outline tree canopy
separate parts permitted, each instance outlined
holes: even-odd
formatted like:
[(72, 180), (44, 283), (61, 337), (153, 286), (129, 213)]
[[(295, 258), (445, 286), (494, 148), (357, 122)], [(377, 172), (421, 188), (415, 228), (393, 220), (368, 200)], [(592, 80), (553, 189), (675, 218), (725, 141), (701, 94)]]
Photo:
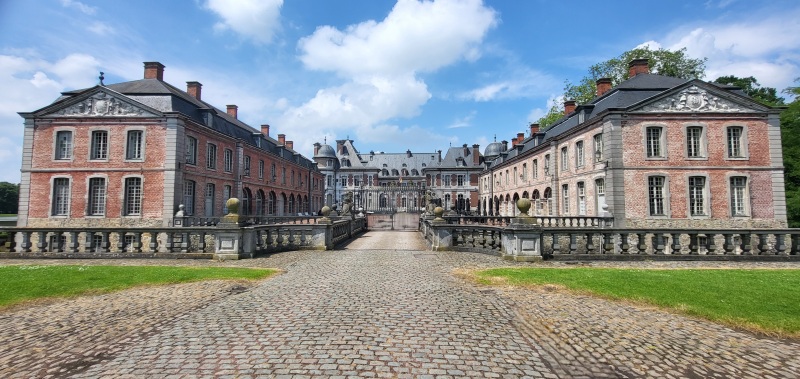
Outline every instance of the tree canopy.
[(770, 87), (763, 87), (758, 83), (757, 79), (752, 76), (744, 78), (740, 78), (732, 75), (718, 77), (714, 82), (720, 84), (735, 86), (741, 88), (745, 94), (758, 101), (766, 105), (775, 106), (785, 105), (785, 98), (777, 96), (777, 89)]
[[(616, 57), (589, 67), (588, 75), (579, 80), (578, 84), (574, 84), (568, 80), (565, 82), (564, 93), (564, 99), (573, 100), (578, 104), (586, 104), (596, 96), (596, 79), (610, 78), (614, 87), (628, 78), (628, 64), (635, 59), (648, 59), (651, 73), (688, 79), (702, 78), (705, 74), (705, 66), (706, 58), (700, 59), (689, 58), (686, 54), (686, 48), (674, 51), (664, 49), (652, 50), (647, 47), (643, 47), (627, 51)], [(551, 106), (548, 113), (537, 121), (541, 126), (546, 127), (551, 125), (563, 115), (563, 107), (558, 104)]]
[(0, 182), (0, 214), (16, 214), (18, 209), (18, 205), (19, 185), (7, 182)]
[[(781, 115), (781, 132), (784, 166), (784, 176), (786, 193), (787, 213), (788, 222), (790, 227), (800, 227), (800, 87), (790, 87), (783, 92), (796, 96), (794, 101), (790, 103), (785, 111)], [(800, 77), (794, 81), (800, 83)]]

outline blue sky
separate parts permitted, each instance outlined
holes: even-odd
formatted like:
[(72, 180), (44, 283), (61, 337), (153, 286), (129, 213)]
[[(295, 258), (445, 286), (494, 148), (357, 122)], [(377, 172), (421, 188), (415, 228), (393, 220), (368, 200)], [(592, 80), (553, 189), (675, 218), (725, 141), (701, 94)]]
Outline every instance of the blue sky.
[(754, 76), (764, 85), (784, 89), (800, 76), (800, 2), (741, 0), (679, 1), (589, 1), (501, 0), (400, 1), (368, 0), (174, 0), (168, 1), (0, 0), (0, 159), (7, 168), (0, 172), (0, 181), (19, 182), (23, 121), (15, 112), (34, 111), (52, 102), (62, 91), (94, 86), (100, 71), (105, 72), (106, 84), (142, 78), (144, 61), (158, 61), (165, 65), (165, 80), (180, 88), (195, 80), (203, 83), (203, 99), (223, 110), (228, 103), (239, 105), (239, 118), (253, 126), (269, 123), (273, 137), (283, 132), (299, 151), (310, 156), (313, 142), (350, 137), (361, 151), (432, 151), (466, 143), (485, 146), (495, 137), (508, 140), (541, 116), (563, 91), (564, 80), (578, 81), (591, 65), (643, 44), (672, 49), (686, 47), (691, 57), (707, 57), (707, 81), (722, 75)]

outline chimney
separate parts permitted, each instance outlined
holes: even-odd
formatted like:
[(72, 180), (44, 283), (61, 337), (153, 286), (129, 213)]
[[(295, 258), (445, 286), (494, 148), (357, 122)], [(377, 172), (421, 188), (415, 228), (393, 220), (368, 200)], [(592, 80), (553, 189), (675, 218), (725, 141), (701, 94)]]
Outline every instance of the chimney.
[(511, 142), (511, 146), (513, 147), (517, 145), (517, 137), (513, 137), (515, 138), (512, 138)]
[(286, 141), (286, 145), (288, 149), (293, 150), (293, 141)]
[(437, 153), (438, 151), (438, 162), (441, 162), (442, 158), (441, 154), (442, 150), (438, 150)]
[(261, 131), (265, 136), (269, 137), (269, 135), (270, 125), (266, 124), (262, 124), (261, 127)]
[(596, 96), (600, 97), (601, 96), (608, 92), (612, 87), (612, 80), (609, 78), (601, 78), (596, 81)]
[(198, 100), (201, 100), (201, 91), (202, 85), (200, 82), (194, 81), (189, 81), (191, 82), (187, 82), (187, 93)]
[(279, 145), (285, 145), (285, 134), (278, 134), (278, 139)]
[(502, 142), (501, 140), (502, 147), (502, 151), (507, 151), (508, 149), (508, 141), (503, 140)]
[(525, 138), (524, 137), (524, 133), (518, 133), (517, 136), (517, 140), (518, 144), (522, 144)]
[(317, 143), (314, 143), (314, 156), (317, 156), (318, 154), (318, 152), (321, 146), (322, 145), (317, 142)]
[(473, 144), (472, 146), (473, 152), (472, 150), (473, 160), (473, 164), (475, 165), (479, 165), (480, 163), (480, 151), (479, 149), (480, 145), (478, 144)]
[(155, 79), (163, 81), (163, 73), (165, 66), (158, 62), (144, 62), (145, 71), (144, 72), (144, 79)]
[(227, 114), (228, 114), (233, 117), (238, 119), (238, 106), (234, 105), (227, 105)]
[(342, 154), (343, 147), (344, 143), (343, 140), (337, 140), (337, 146), (336, 153), (338, 154)]
[(636, 59), (632, 60), (629, 64), (629, 78), (632, 78), (639, 74), (645, 74), (649, 73), (649, 60), (645, 58), (643, 59)]
[(531, 136), (539, 132), (540, 128), (540, 125), (537, 123), (534, 123), (530, 124), (530, 132)]
[(567, 100), (565, 101), (564, 102), (564, 114), (565, 116), (570, 114), (575, 111), (576, 106), (576, 102), (573, 100)]

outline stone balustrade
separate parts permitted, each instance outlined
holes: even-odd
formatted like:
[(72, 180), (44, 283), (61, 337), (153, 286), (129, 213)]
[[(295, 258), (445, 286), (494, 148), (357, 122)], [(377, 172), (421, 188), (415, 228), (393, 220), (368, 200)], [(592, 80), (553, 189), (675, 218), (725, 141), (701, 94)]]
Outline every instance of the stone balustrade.
[(651, 229), (613, 228), (610, 218), (592, 217), (552, 217), (530, 216), (526, 213), (531, 204), (522, 198), (517, 204), (521, 212), (518, 217), (433, 216), (424, 216), (420, 222), (420, 229), (432, 250), (474, 251), (499, 255), (511, 260), (532, 261), (543, 259), (568, 260), (746, 260), (785, 260), (800, 261), (800, 229)]

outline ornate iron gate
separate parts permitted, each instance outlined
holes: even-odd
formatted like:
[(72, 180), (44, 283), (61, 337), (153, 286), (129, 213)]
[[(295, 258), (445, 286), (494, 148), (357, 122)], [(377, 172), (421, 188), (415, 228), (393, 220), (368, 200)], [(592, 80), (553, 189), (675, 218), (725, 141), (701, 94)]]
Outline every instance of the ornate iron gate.
[(355, 190), (353, 197), (356, 210), (363, 208), (368, 217), (368, 229), (387, 230), (416, 230), (418, 226), (419, 215), (424, 211), (424, 199), (426, 188), (422, 183), (405, 183), (403, 184), (390, 184), (383, 186), (375, 186), (365, 187)]

